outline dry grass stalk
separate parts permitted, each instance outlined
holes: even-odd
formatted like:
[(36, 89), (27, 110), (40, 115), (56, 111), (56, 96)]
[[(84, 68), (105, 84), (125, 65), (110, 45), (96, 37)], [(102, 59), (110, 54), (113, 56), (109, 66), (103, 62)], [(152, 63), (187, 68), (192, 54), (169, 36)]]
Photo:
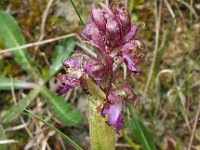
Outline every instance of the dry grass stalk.
[(44, 44), (49, 43), (63, 39), (69, 38), (75, 36), (76, 34), (75, 33), (71, 33), (71, 34), (64, 35), (59, 37), (54, 38), (45, 40), (38, 42), (31, 43), (20, 46), (7, 49), (4, 49), (0, 51), (0, 54), (4, 53), (9, 52), (15, 51), (21, 49), (32, 47), (39, 45), (43, 45)]

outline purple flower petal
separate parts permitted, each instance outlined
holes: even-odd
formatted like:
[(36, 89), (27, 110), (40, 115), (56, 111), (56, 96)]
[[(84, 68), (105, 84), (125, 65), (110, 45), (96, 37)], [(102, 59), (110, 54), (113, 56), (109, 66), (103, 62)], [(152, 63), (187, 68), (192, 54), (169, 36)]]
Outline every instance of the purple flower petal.
[(124, 39), (124, 43), (126, 43), (133, 39), (134, 35), (135, 36), (137, 29), (138, 31), (138, 27), (139, 26), (132, 24), (131, 28), (127, 34), (125, 35)]
[(99, 49), (103, 54), (105, 51), (106, 47), (104, 42), (103, 37), (101, 34), (101, 33), (93, 21), (91, 17), (90, 17), (86, 25), (83, 29), (81, 33), (81, 36), (93, 46)]
[(62, 85), (58, 87), (57, 92), (58, 95), (61, 95), (68, 92), (72, 87), (71, 87), (68, 85)]
[(123, 123), (123, 119), (121, 107), (122, 104), (112, 104), (114, 105), (110, 105), (106, 107), (103, 109), (102, 110), (102, 115), (104, 118), (107, 114), (109, 117), (108, 121), (106, 121), (107, 124), (114, 127), (115, 130), (118, 134), (119, 132), (119, 131), (122, 127)]
[(58, 76), (58, 78), (60, 81), (61, 85), (59, 86), (57, 91), (58, 95), (64, 94), (65, 93), (69, 91), (70, 89), (80, 85), (80, 80), (77, 78), (73, 77), (69, 77), (68, 74), (66, 74)]
[(115, 130), (118, 134), (119, 132), (119, 131), (122, 127), (123, 123), (122, 106), (122, 102), (119, 98), (117, 94), (116, 96), (116, 93), (112, 92), (108, 95), (108, 102), (110, 102), (110, 104), (102, 109), (101, 112), (101, 114), (104, 118), (107, 114), (109, 117), (108, 121), (106, 121), (107, 124), (114, 127)]
[(102, 4), (101, 5), (101, 6), (105, 13), (105, 17), (107, 21), (108, 18), (114, 18), (115, 16), (115, 15), (111, 7), (107, 7), (106, 5)]
[(117, 19), (119, 22), (121, 27), (121, 31), (123, 34), (123, 36), (128, 33), (129, 30), (130, 32), (131, 26), (131, 20), (130, 16), (126, 10), (125, 10), (124, 6), (120, 6), (122, 7), (118, 7), (115, 11), (115, 14)]
[(124, 54), (127, 54), (131, 52), (132, 51), (136, 51), (137, 49), (137, 44), (136, 46), (135, 41), (130, 41), (132, 42), (129, 42), (122, 46), (123, 47), (119, 50)]
[(91, 76), (96, 80), (100, 80), (104, 77), (105, 73), (105, 69), (103, 65), (99, 64), (92, 64), (85, 67), (85, 72), (89, 74)]
[(120, 28), (118, 23), (117, 20), (113, 19), (115, 18), (110, 18), (107, 20), (106, 27), (106, 37), (108, 41), (111, 45), (111, 46), (115, 46), (120, 45), (121, 39), (120, 32)]
[(127, 65), (128, 69), (136, 75), (138, 75), (136, 76), (140, 75), (136, 67), (135, 66), (136, 64), (135, 59), (131, 59), (128, 55), (123, 55), (123, 58), (125, 62)]
[(138, 46), (139, 43), (136, 39), (135, 41), (131, 41), (125, 44), (120, 50), (125, 63), (126, 63), (129, 70), (137, 75), (139, 75), (139, 72), (137, 70), (136, 65), (140, 63), (145, 58), (145, 54), (143, 50), (141, 50)]
[(92, 7), (92, 18), (97, 27), (104, 33), (105, 33), (106, 29), (106, 22), (104, 17), (104, 13), (102, 9), (97, 9), (94, 4)]
[(65, 60), (64, 59), (63, 65), (65, 68), (74, 69), (80, 69), (84, 67), (84, 63), (86, 60), (87, 59), (85, 55), (81, 55), (77, 56), (74, 57), (72, 56), (73, 57)]

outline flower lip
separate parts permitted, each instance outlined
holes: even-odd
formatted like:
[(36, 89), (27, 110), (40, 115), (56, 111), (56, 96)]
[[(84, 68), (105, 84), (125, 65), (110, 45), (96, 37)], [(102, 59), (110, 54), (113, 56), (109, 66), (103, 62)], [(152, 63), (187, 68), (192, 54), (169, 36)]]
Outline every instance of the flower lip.
[(58, 78), (60, 82), (60, 86), (59, 86), (57, 91), (58, 95), (61, 95), (69, 91), (70, 89), (80, 85), (80, 81), (79, 79), (75, 77), (71, 77), (67, 74), (63, 74), (65, 75), (59, 75)]
[(110, 126), (113, 126), (117, 134), (118, 133), (119, 135), (119, 130), (122, 128), (123, 124), (123, 117), (121, 109), (119, 105), (121, 104), (116, 105), (118, 104), (113, 104), (115, 105), (111, 105), (102, 110), (103, 118), (105, 115), (109, 115), (109, 117), (108, 121), (105, 122)]
[(108, 94), (106, 103), (105, 103), (103, 108), (101, 109), (101, 113), (102, 117), (108, 116), (108, 120), (106, 122), (109, 126), (113, 126), (116, 132), (119, 133), (119, 131), (122, 127), (123, 123), (122, 106), (123, 101), (124, 102), (127, 102), (135, 106), (138, 99), (136, 95), (133, 91), (129, 86), (126, 85), (118, 89), (112, 89), (109, 94)]
[(122, 127), (123, 123), (122, 106), (122, 102), (123, 101), (119, 100), (119, 96), (113, 91), (108, 95), (108, 102), (109, 104), (101, 110), (101, 113), (102, 117), (106, 117), (104, 116), (108, 115), (108, 120), (106, 122), (109, 126), (113, 126), (116, 132), (119, 133), (119, 131)]

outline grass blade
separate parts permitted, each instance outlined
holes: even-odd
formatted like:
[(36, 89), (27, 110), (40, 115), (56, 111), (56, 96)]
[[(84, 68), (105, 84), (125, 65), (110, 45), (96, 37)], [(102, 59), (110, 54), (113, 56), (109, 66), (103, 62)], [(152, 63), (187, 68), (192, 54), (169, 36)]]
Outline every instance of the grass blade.
[(37, 119), (44, 123), (46, 126), (53, 130), (67, 141), (77, 150), (82, 150), (82, 148), (76, 143), (66, 135), (58, 129), (47, 122), (37, 115), (28, 110), (25, 109), (29, 116), (30, 115), (32, 117)]
[(79, 110), (73, 109), (67, 104), (61, 96), (59, 96), (55, 95), (55, 94), (44, 87), (42, 87), (42, 91), (41, 89), (42, 94), (45, 98), (47, 101), (47, 102), (51, 108), (54, 113), (55, 117), (62, 123), (65, 125), (69, 126), (73, 126), (81, 123), (82, 122), (82, 118)]
[[(0, 31), (0, 38), (4, 44), (5, 47), (8, 48), (17, 47), (25, 44), (25, 41), (23, 36), (17, 23), (13, 17), (9, 14), (3, 11), (0, 11), (0, 26), (1, 24)], [(30, 57), (25, 49), (20, 49), (18, 50), (13, 52), (13, 55), (15, 59), (19, 66), (29, 74), (36, 80), (39, 78), (35, 67), (34, 68), (34, 64), (31, 60)]]
[(24, 108), (26, 108), (39, 93), (40, 92), (40, 88), (37, 88), (35, 89), (28, 94), (24, 99), (20, 100), (20, 102), (16, 105), (12, 106), (4, 116), (0, 119), (0, 123), (4, 124), (8, 124), (9, 123), (14, 119), (17, 117), (23, 112)]
[(74, 0), (70, 0), (70, 1), (76, 12), (83, 26), (85, 25), (85, 24), (82, 19), (79, 12), (78, 11), (73, 1)]
[(135, 140), (136, 140), (136, 142), (140, 144), (143, 150), (156, 150), (155, 146), (153, 142), (153, 138), (148, 129), (139, 118), (136, 118), (135, 115), (132, 110), (130, 106), (128, 105), (129, 110), (131, 118), (129, 123), (129, 127)]
[(0, 90), (11, 90), (12, 85), (14, 89), (30, 89), (35, 87), (36, 85), (33, 83), (29, 83), (25, 81), (19, 80), (15, 80), (8, 78), (4, 77), (0, 77)]
[[(0, 142), (2, 140), (6, 140), (6, 135), (3, 127), (0, 123)], [(6, 150), (6, 148), (7, 150), (6, 145), (1, 145), (0, 143), (0, 150)]]

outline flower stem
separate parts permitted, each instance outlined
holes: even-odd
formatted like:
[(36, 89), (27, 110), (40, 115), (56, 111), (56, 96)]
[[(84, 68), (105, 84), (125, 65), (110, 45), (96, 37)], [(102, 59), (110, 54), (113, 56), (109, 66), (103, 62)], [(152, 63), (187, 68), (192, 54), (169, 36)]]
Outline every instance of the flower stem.
[(88, 117), (89, 123), (89, 131), (91, 142), (91, 149), (94, 150), (115, 150), (115, 133), (114, 128), (107, 125), (106, 123), (106, 119), (102, 117), (100, 113), (98, 112), (97, 111), (97, 107), (100, 106), (105, 99), (106, 97), (104, 92), (98, 87), (97, 87), (95, 83), (93, 83), (90, 79), (86, 80), (86, 81), (88, 88), (90, 94), (88, 102), (89, 108), (89, 119)]
[(89, 130), (91, 142), (91, 149), (94, 150), (115, 150), (115, 133), (113, 127), (108, 126), (105, 122), (107, 120), (101, 116), (100, 113), (97, 112), (97, 107), (99, 103), (98, 100), (94, 100), (91, 96), (89, 99)]

